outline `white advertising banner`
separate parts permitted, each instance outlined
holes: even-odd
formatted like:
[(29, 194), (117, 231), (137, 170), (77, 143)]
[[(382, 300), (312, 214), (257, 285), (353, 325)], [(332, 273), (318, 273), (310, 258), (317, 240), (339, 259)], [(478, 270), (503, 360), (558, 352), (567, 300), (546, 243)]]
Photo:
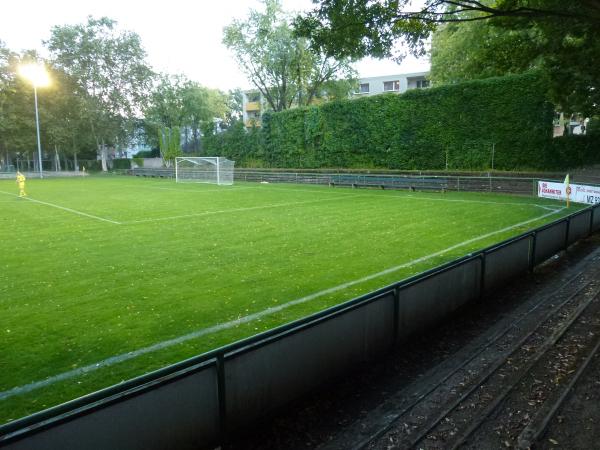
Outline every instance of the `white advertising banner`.
[[(570, 191), (569, 199), (574, 202), (591, 204), (600, 203), (600, 187), (575, 184), (569, 184)], [(553, 199), (566, 201), (567, 197), (566, 192), (566, 188), (565, 183), (544, 181), (538, 181), (538, 197), (550, 198)]]

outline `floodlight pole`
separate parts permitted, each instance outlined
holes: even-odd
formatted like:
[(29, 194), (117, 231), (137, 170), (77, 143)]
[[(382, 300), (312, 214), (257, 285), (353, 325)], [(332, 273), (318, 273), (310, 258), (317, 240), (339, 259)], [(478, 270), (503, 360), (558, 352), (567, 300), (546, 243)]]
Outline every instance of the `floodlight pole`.
[(37, 92), (37, 88), (35, 83), (33, 83), (34, 92), (35, 114), (36, 118), (36, 122), (37, 140), (38, 154), (39, 172), (40, 178), (43, 178), (42, 161), (41, 144), (40, 135), (39, 116), (38, 107)]

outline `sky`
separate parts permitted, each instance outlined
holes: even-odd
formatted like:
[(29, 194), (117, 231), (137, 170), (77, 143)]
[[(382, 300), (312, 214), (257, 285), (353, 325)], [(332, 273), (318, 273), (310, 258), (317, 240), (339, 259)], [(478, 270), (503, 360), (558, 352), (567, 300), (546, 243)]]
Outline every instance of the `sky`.
[[(183, 74), (205, 86), (226, 91), (238, 87), (244, 89), (250, 88), (251, 84), (239, 69), (233, 56), (222, 44), (222, 29), (236, 19), (244, 19), (250, 9), (260, 9), (260, 0), (171, 0), (165, 1), (145, 0), (45, 0), (5, 1), (0, 16), (0, 39), (12, 50), (36, 49), (46, 57), (42, 42), (50, 37), (50, 29), (56, 25), (84, 23), (88, 15), (96, 17), (106, 16), (117, 21), (119, 28), (135, 32), (140, 35), (144, 47), (148, 55), (148, 61), (156, 71), (174, 74)], [(407, 58), (401, 65), (389, 60), (374, 60), (369, 58), (358, 62), (355, 67), (361, 77), (366, 77), (429, 70), (429, 61)], [(311, 0), (281, 0), (285, 11), (301, 11), (311, 9)]]

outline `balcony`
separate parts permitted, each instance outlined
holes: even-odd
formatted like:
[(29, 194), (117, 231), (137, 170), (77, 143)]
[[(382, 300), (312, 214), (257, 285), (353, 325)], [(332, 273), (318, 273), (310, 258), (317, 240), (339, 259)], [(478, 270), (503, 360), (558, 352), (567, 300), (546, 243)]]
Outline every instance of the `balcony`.
[(260, 103), (258, 102), (248, 102), (247, 104), (246, 102), (245, 109), (247, 111), (260, 111)]
[(247, 128), (250, 128), (254, 126), (259, 127), (261, 126), (261, 122), (260, 119), (253, 118), (245, 121), (244, 123)]

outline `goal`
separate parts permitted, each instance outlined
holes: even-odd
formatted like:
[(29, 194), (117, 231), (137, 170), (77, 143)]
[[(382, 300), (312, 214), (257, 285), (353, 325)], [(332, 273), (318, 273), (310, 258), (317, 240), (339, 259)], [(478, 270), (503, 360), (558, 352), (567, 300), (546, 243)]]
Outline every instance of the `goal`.
[(234, 168), (235, 162), (223, 157), (176, 157), (175, 164), (175, 168), (176, 182), (184, 182), (211, 183), (221, 185), (232, 185), (234, 180)]

